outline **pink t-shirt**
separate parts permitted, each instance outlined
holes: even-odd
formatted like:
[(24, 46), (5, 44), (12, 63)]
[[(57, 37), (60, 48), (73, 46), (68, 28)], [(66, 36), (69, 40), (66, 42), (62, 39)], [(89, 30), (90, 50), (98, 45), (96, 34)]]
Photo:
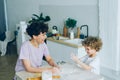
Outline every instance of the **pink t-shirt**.
[(27, 41), (22, 44), (20, 52), (19, 57), (16, 64), (15, 70), (16, 72), (21, 71), (25, 71), (24, 65), (22, 63), (22, 59), (25, 59), (30, 61), (31, 66), (37, 68), (35, 67), (40, 67), (42, 64), (42, 60), (44, 55), (45, 56), (49, 55), (49, 52), (46, 44), (45, 43), (41, 44), (40, 44), (38, 48), (34, 47), (30, 42), (31, 41)]

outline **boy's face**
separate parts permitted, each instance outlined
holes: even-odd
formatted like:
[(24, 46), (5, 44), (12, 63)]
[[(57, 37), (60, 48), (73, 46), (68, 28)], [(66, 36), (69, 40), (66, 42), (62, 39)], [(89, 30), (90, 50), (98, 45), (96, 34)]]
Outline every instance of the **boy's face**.
[(90, 57), (91, 55), (96, 53), (96, 50), (91, 48), (87, 46), (83, 46), (85, 47), (85, 50)]
[(38, 44), (44, 43), (44, 41), (46, 38), (46, 32), (44, 33), (40, 33), (37, 37), (36, 35), (36, 40)]

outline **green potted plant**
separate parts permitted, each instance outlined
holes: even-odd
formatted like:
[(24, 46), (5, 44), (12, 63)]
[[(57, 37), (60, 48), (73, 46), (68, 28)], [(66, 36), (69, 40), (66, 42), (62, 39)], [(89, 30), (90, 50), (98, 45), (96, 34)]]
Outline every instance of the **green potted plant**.
[(77, 21), (75, 19), (69, 18), (65, 21), (66, 25), (66, 26), (69, 30), (70, 28), (69, 35), (70, 39), (73, 39), (74, 37), (74, 31), (73, 30), (75, 26), (76, 28)]
[(33, 14), (33, 15), (31, 20), (27, 22), (30, 24), (34, 22), (45, 22), (43, 23), (50, 21), (51, 20), (50, 16), (43, 16), (43, 13), (39, 14), (41, 15)]
[(66, 20), (66, 27), (69, 28), (74, 29), (72, 28), (76, 27), (77, 21), (75, 19), (69, 18)]

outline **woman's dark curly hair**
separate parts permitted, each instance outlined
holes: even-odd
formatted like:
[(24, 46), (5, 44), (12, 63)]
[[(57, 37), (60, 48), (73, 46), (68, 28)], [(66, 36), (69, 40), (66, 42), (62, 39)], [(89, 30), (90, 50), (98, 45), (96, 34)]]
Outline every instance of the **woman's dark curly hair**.
[(90, 47), (92, 49), (96, 49), (94, 50), (99, 51), (100, 50), (102, 46), (102, 42), (100, 38), (96, 37), (89, 36), (88, 38), (87, 36), (86, 40), (85, 38), (83, 42), (82, 40), (82, 45), (85, 46)]
[(31, 37), (33, 37), (33, 35), (38, 36), (42, 31), (42, 33), (47, 32), (48, 32), (48, 25), (43, 23), (31, 23), (27, 28), (26, 30), (27, 34)]

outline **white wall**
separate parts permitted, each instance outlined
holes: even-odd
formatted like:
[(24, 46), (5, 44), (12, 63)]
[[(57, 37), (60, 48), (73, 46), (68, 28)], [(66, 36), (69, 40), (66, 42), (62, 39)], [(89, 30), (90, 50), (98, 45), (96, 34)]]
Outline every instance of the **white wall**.
[(40, 4), (43, 5), (96, 5), (98, 0), (40, 0)]
[(59, 32), (62, 32), (64, 24), (64, 21), (69, 17), (70, 17), (77, 20), (77, 27), (80, 27), (82, 25), (87, 24), (89, 28), (89, 33), (90, 35), (94, 35), (94, 36), (98, 35), (98, 14), (96, 5), (66, 5), (68, 6), (64, 5), (40, 5), (40, 12), (44, 12), (43, 13), (50, 16), (51, 17), (51, 21), (49, 22), (49, 26), (52, 27), (54, 25), (58, 26), (61, 31)]
[(61, 30), (63, 26), (63, 22), (67, 17), (71, 17), (77, 20), (78, 21), (78, 25), (76, 26), (82, 26), (80, 25), (87, 24), (89, 27), (89, 34), (92, 35), (98, 35), (98, 13), (97, 0), (22, 0), (18, 1), (14, 0), (14, 1), (7, 0), (7, 10), (8, 20), (8, 24), (9, 30), (15, 30), (15, 25), (20, 22), (19, 21), (23, 20), (27, 20), (28, 21), (32, 15), (34, 13), (39, 14), (40, 12), (44, 12), (44, 15), (50, 15), (51, 19), (50, 24), (50, 26), (56, 25), (56, 26), (60, 27)]
[(118, 9), (117, 17), (118, 15), (117, 20), (117, 25), (118, 23), (117, 30), (117, 67), (115, 67), (119, 70), (117, 71), (120, 71), (120, 48), (119, 50), (120, 46), (120, 35), (119, 37), (120, 31), (120, 0), (118, 0), (118, 7), (117, 11)]
[(49, 24), (50, 28), (51, 27), (54, 25), (58, 26), (60, 30), (61, 33), (64, 25), (64, 21), (69, 17), (70, 17), (77, 20), (77, 27), (81, 27), (79, 26), (86, 24), (89, 26), (89, 35), (90, 35), (98, 36), (99, 31), (98, 30), (98, 9), (97, 0), (58, 0), (60, 1), (54, 0), (51, 1), (47, 0), (41, 0), (40, 5), (40, 12), (42, 12), (51, 16), (51, 20)]
[(103, 42), (103, 48), (102, 48), (100, 56), (101, 56), (101, 63), (102, 65), (100, 66), (107, 68), (117, 71), (119, 71), (120, 70), (119, 67), (120, 64), (119, 63), (120, 53), (118, 48), (120, 47), (120, 44), (118, 44), (120, 39), (119, 36), (120, 32), (119, 29), (120, 31), (119, 25), (120, 25), (118, 20), (119, 20), (120, 17), (118, 18), (118, 14), (120, 16), (119, 14), (118, 13), (118, 4), (117, 4), (119, 0), (99, 0), (100, 20), (100, 37), (102, 38)]
[(8, 29), (11, 30), (15, 30), (15, 27), (17, 23), (18, 25), (19, 21), (23, 20), (27, 20), (31, 18), (29, 17), (31, 17), (33, 13), (39, 13), (39, 0), (11, 0), (13, 1), (9, 0), (6, 0), (7, 4), (7, 9), (8, 23)]

